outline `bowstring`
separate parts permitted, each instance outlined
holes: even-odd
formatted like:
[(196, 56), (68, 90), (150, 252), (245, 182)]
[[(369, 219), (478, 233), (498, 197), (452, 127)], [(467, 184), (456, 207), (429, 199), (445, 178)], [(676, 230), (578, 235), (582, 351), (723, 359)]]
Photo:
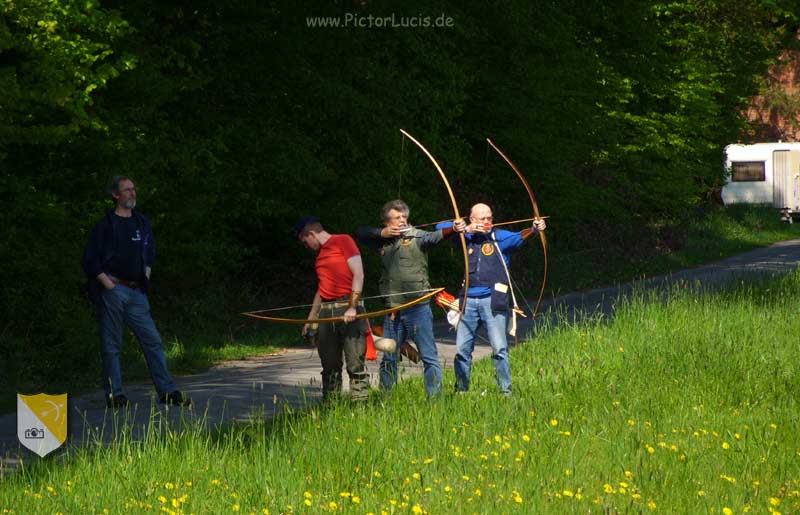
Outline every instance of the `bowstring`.
[[(378, 295), (366, 297), (361, 297), (361, 301), (374, 299), (385, 298), (395, 296), (406, 295), (418, 293), (426, 293), (439, 289), (437, 288), (426, 289), (413, 291), (394, 293)], [(312, 306), (314, 304), (302, 304), (304, 305), (299, 305), (251, 311), (247, 312), (247, 314), (254, 314), (272, 312), (289, 310)], [(331, 301), (322, 301), (326, 303)]]

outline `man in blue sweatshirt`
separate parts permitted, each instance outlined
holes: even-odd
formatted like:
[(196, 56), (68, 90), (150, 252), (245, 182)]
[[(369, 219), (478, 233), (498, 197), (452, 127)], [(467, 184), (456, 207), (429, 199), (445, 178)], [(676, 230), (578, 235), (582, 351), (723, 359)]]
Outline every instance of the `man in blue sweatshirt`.
[[(543, 220), (534, 221), (531, 227), (517, 233), (492, 227), (493, 215), (489, 205), (480, 203), (473, 206), (470, 213), (470, 221), (465, 230), (468, 251), (469, 271), (469, 287), (466, 304), (460, 322), (457, 326), (457, 352), (454, 360), (455, 380), (455, 390), (459, 392), (468, 391), (470, 386), (470, 376), (475, 337), (480, 324), (485, 325), (493, 353), (492, 358), (498, 387), (501, 394), (511, 395), (511, 378), (506, 330), (511, 284), (508, 268), (508, 254), (519, 249), (529, 237), (545, 230), (547, 226)], [(437, 229), (447, 228), (450, 222), (436, 225)]]
[(184, 406), (191, 405), (191, 400), (178, 390), (168, 370), (162, 342), (151, 315), (147, 293), (151, 269), (155, 259), (155, 242), (151, 226), (147, 218), (136, 210), (136, 189), (131, 179), (117, 175), (112, 180), (109, 191), (116, 205), (94, 227), (83, 255), (82, 266), (87, 277), (89, 298), (95, 303), (100, 332), (102, 365), (102, 383), (106, 396), (107, 406), (115, 409), (129, 405), (129, 401), (123, 392), (120, 359), (124, 327), (128, 325), (137, 337), (161, 403)]

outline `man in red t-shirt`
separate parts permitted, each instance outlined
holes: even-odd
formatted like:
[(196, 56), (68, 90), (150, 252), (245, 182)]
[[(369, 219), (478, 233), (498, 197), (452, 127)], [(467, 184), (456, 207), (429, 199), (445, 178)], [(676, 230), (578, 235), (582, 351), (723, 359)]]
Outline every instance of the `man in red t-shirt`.
[[(343, 322), (319, 323), (317, 337), (319, 354), (322, 366), (322, 395), (326, 399), (342, 389), (342, 367), (345, 363), (350, 382), (350, 390), (353, 400), (365, 400), (368, 394), (369, 382), (365, 361), (367, 328), (365, 319), (356, 319), (357, 312), (364, 312), (359, 302), (363, 286), (364, 274), (360, 253), (353, 239), (346, 234), (331, 234), (326, 231), (316, 217), (305, 217), (295, 224), (295, 234), (306, 247), (317, 253), (315, 265), (318, 281), (318, 287), (307, 319), (342, 317)], [(309, 332), (311, 324), (306, 323), (301, 331), (304, 336)]]

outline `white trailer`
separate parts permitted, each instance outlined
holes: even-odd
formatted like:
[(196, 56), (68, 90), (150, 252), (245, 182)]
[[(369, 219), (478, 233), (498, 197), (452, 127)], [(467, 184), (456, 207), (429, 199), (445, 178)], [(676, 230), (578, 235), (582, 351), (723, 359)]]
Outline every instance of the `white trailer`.
[(732, 144), (725, 147), (725, 167), (727, 174), (727, 181), (721, 192), (724, 204), (742, 203), (770, 205), (783, 211), (787, 221), (791, 221), (790, 214), (800, 213), (800, 143), (779, 143), (760, 143), (747, 145)]

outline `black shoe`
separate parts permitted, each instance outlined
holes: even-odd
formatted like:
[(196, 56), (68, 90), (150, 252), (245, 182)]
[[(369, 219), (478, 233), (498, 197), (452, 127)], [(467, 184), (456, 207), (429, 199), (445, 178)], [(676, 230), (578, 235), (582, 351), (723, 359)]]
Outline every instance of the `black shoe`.
[(107, 398), (107, 407), (110, 408), (115, 409), (127, 407), (130, 405), (130, 400), (124, 395), (117, 395), (112, 397), (110, 394)]
[(163, 404), (179, 406), (191, 406), (192, 402), (190, 398), (178, 390), (173, 391), (173, 392), (163, 395), (159, 398), (159, 402)]

